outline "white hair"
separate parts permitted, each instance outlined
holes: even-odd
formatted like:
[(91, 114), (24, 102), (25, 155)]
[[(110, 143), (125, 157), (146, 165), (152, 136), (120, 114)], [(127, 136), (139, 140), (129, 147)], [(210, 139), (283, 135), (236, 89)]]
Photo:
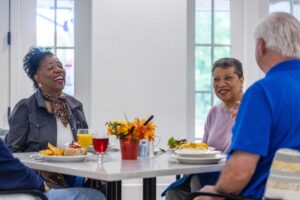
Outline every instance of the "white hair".
[(282, 56), (293, 57), (300, 57), (300, 23), (295, 17), (290, 14), (283, 12), (275, 12), (272, 13), (259, 23), (254, 33), (254, 37), (257, 41), (260, 38), (264, 40), (267, 48), (274, 50), (281, 54)]

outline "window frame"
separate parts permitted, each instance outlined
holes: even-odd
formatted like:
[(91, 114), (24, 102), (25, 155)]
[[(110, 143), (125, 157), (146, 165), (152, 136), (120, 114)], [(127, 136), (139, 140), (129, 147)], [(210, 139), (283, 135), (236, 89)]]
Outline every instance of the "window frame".
[[(300, 17), (298, 17), (296, 16), (294, 11), (295, 3), (296, 0), (289, 0), (285, 2), (289, 3), (289, 13), (293, 15), (299, 19), (300, 21)], [(269, 0), (269, 13), (271, 13), (271, 8), (270, 10), (272, 2), (274, 3), (276, 3), (271, 0)], [(285, 11), (283, 10), (274, 10), (277, 11)], [(280, 1), (278, 2), (282, 2), (284, 1)]]
[[(54, 54), (58, 56), (59, 59), (61, 59), (58, 55), (58, 51), (63, 50), (61, 51), (68, 50), (73, 50), (73, 72), (74, 70), (73, 76), (72, 88), (69, 94), (70, 95), (75, 95), (75, 73), (76, 65), (75, 56), (76, 48), (75, 37), (76, 33), (75, 30), (75, 26), (73, 27), (74, 37), (73, 45), (65, 45), (67, 46), (58, 45), (58, 33), (57, 29), (58, 19), (57, 14), (58, 16), (57, 10), (61, 8), (58, 7), (58, 1), (61, 1), (59, 0), (52, 0), (53, 2), (54, 18), (53, 25), (54, 23), (54, 28), (53, 33), (52, 33), (54, 37), (54, 42), (53, 40), (54, 45), (52, 46), (42, 46), (40, 47), (47, 47), (52, 49)], [(74, 20), (76, 20), (75, 9), (76, 11), (75, 5), (76, 7), (76, 0), (72, 0), (73, 2), (73, 8), (74, 8), (73, 12), (73, 16)], [(39, 32), (38, 27), (36, 27), (36, 35)], [(39, 44), (38, 43), (38, 46), (41, 46)], [(63, 63), (64, 65), (65, 67), (65, 63)], [(67, 86), (66, 84), (65, 87)]]
[[(188, 13), (187, 20), (188, 18), (187, 29), (188, 40), (187, 45), (187, 106), (187, 132), (188, 130), (187, 138), (192, 141), (196, 140), (200, 140), (203, 138), (196, 138), (196, 103), (195, 98), (197, 94), (210, 94), (211, 102), (211, 106), (214, 106), (215, 98), (212, 81), (211, 77), (211, 86), (210, 90), (196, 90), (195, 85), (195, 53), (197, 47), (211, 47), (211, 63), (213, 63), (215, 58), (214, 57), (216, 47), (229, 47), (230, 51), (229, 55), (233, 54), (232, 53), (232, 7), (233, 1), (228, 2), (230, 3), (230, 44), (221, 44), (215, 43), (214, 39), (215, 35), (215, 22), (214, 20), (215, 16), (215, 12), (212, 12), (211, 17), (211, 43), (209, 44), (201, 43), (203, 44), (197, 44), (195, 40), (195, 14), (196, 0), (188, 1)], [(215, 9), (215, 0), (211, 0), (211, 10), (214, 11)]]

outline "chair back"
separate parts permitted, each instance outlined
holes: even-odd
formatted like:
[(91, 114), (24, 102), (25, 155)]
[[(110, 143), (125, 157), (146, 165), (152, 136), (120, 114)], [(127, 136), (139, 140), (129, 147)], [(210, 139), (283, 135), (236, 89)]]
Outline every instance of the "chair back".
[(11, 199), (16, 200), (36, 200), (36, 197), (33, 196), (28, 194), (2, 194), (4, 195), (0, 194), (0, 199), (3, 200), (13, 200)]
[(268, 178), (265, 192), (264, 196), (268, 199), (273, 199), (296, 200), (300, 200), (300, 151), (291, 149), (279, 149), (276, 153), (271, 166), (270, 173)]
[[(0, 190), (0, 199), (3, 200), (12, 200), (10, 199), (17, 200), (34, 200), (38, 199), (43, 200), (48, 200), (47, 196), (42, 192), (38, 190), (30, 189), (32, 190)], [(38, 197), (40, 198), (37, 198)]]
[(2, 138), (4, 140), (5, 137), (9, 130), (10, 129), (0, 128), (0, 138)]

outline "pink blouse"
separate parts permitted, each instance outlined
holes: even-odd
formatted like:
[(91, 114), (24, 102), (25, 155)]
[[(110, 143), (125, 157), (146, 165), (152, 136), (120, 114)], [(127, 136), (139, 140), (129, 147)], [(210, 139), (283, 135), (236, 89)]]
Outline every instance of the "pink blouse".
[(215, 106), (211, 108), (207, 117), (204, 130), (204, 136), (202, 142), (207, 143), (211, 147), (213, 147), (220, 151), (226, 153), (231, 143), (232, 129), (233, 126), (235, 122), (235, 117), (233, 117), (228, 109), (224, 108), (223, 104), (222, 103), (220, 104)]

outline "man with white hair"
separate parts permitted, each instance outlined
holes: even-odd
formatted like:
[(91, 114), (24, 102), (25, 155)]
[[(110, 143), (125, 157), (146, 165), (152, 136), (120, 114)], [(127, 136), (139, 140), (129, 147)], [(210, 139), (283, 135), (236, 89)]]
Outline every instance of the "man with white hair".
[[(206, 186), (200, 191), (211, 192), (221, 192), (234, 194), (238, 194), (256, 199), (261, 199), (263, 195), (267, 178), (269, 174), (271, 164), (276, 151), (281, 148), (285, 148), (300, 149), (300, 92), (299, 88), (300, 82), (300, 22), (294, 17), (287, 13), (278, 12), (268, 15), (257, 27), (254, 35), (256, 42), (256, 57), (257, 63), (266, 76), (262, 79), (254, 83), (246, 92), (244, 96), (237, 116), (236, 123), (233, 129), (232, 143), (229, 152), (227, 162), (219, 179), (215, 186)], [(198, 197), (194, 200), (214, 199), (210, 197)]]

